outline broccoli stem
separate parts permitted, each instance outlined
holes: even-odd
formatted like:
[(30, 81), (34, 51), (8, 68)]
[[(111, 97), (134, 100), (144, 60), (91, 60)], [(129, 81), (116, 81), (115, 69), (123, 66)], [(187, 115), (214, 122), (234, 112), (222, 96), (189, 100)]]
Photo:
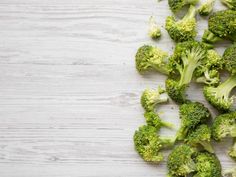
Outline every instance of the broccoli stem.
[[(187, 13), (183, 18), (181, 21), (184, 21), (195, 17), (196, 13), (197, 12), (195, 7), (191, 5)], [(191, 1), (197, 1), (195, 0), (188, 0)]]
[(202, 38), (203, 42), (210, 43), (211, 44), (215, 43), (219, 41), (222, 41), (223, 39), (215, 35), (215, 34), (208, 30), (205, 30), (205, 31)]
[(161, 66), (154, 63), (150, 62), (150, 64), (152, 67), (153, 68), (157, 71), (163, 74), (168, 75), (169, 73), (169, 71), (167, 67), (163, 65), (164, 66), (159, 67)]
[(171, 128), (171, 129), (175, 126), (173, 124), (168, 122), (162, 121), (161, 123), (164, 127)]
[(197, 4), (199, 0), (186, 0), (186, 4), (190, 4), (193, 5)]
[(236, 137), (236, 126), (234, 126), (231, 132), (231, 136), (234, 137)]
[(160, 139), (162, 146), (162, 148), (168, 148), (173, 147), (176, 139), (174, 138), (169, 138), (161, 137)]
[(203, 141), (200, 142), (200, 143), (204, 148), (206, 150), (211, 153), (214, 153), (214, 150), (210, 143)]

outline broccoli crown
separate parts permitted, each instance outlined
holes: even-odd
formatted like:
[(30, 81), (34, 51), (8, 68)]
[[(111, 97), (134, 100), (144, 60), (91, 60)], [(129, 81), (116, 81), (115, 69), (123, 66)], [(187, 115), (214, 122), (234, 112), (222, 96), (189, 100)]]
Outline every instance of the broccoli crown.
[(206, 53), (206, 48), (200, 43), (196, 41), (186, 41), (188, 42), (178, 43), (176, 46), (174, 53), (170, 59), (169, 64), (170, 75), (166, 82), (166, 89), (168, 94), (172, 99), (178, 103), (182, 103), (186, 101), (187, 101), (185, 97), (185, 91), (192, 79), (195, 71), (201, 64), (202, 66), (204, 59), (205, 61)]
[(209, 17), (208, 26), (209, 30), (217, 36), (221, 38), (227, 38), (234, 41), (236, 40), (236, 25), (233, 24), (235, 24), (236, 16), (236, 11), (230, 10), (221, 10), (223, 11), (218, 11), (214, 13)]
[(216, 155), (206, 152), (200, 152), (202, 153), (198, 153), (195, 160), (197, 171), (197, 173), (193, 176), (196, 177), (221, 177), (221, 171), (222, 171), (220, 162)]
[(225, 63), (225, 69), (229, 71), (230, 73), (234, 75), (235, 73), (236, 75), (236, 44), (235, 44), (233, 45), (232, 45), (226, 49), (223, 55), (223, 59)]
[(201, 103), (197, 102), (192, 102), (194, 103), (189, 103), (183, 104), (180, 106), (179, 111), (181, 121), (181, 125), (179, 130), (177, 133), (177, 138), (178, 140), (182, 140), (186, 137), (190, 130), (195, 129), (199, 124), (204, 123), (210, 118), (211, 118), (211, 115), (208, 109)]
[(185, 5), (193, 5), (197, 4), (199, 0), (168, 0), (168, 3), (170, 8), (172, 12), (177, 12), (182, 9)]
[(159, 151), (166, 147), (170, 147), (174, 144), (173, 140), (169, 139), (162, 139), (157, 133), (157, 131), (155, 127), (144, 125), (145, 126), (141, 126), (138, 130), (135, 131), (134, 138), (135, 149), (139, 154), (145, 161), (157, 163), (163, 160), (163, 154)]
[(212, 127), (212, 137), (216, 140), (220, 140), (225, 137), (227, 136), (236, 137), (236, 112), (231, 112), (233, 113), (222, 114), (216, 117), (214, 120)]
[(150, 111), (152, 112), (146, 112), (144, 115), (144, 116), (146, 120), (147, 125), (155, 127), (158, 130), (160, 130), (161, 127), (166, 127), (171, 128), (174, 126), (170, 123), (162, 121), (158, 114), (154, 113), (156, 112)]
[(185, 41), (192, 40), (194, 39), (197, 33), (196, 32), (196, 21), (195, 17), (196, 13), (196, 10), (194, 6), (191, 6), (188, 12), (181, 20), (177, 21), (174, 16), (171, 16), (167, 17), (165, 27), (170, 36), (173, 40), (177, 42), (181, 42)]
[(236, 0), (221, 0), (221, 2), (229, 8), (229, 9), (236, 10)]
[(168, 101), (168, 98), (166, 94), (164, 94), (165, 91), (161, 88), (159, 87), (157, 90), (147, 89), (144, 91), (141, 97), (141, 104), (145, 110), (149, 112), (149, 111), (153, 111), (156, 105), (159, 104), (164, 103)]
[(149, 20), (149, 33), (148, 31), (149, 36), (153, 39), (157, 39), (161, 37), (161, 31), (159, 27), (156, 22), (155, 18), (152, 16), (151, 16)]
[(169, 171), (169, 176), (186, 176), (196, 170), (196, 166), (194, 162), (193, 157), (195, 153), (195, 150), (189, 146), (187, 145), (181, 145), (176, 147), (175, 147), (171, 153), (169, 154), (167, 162), (167, 166)]
[(214, 151), (210, 143), (211, 139), (211, 129), (205, 124), (201, 124), (203, 125), (199, 125), (196, 129), (190, 131), (185, 140), (186, 143), (190, 145), (195, 147), (196, 146), (200, 145), (206, 150), (209, 152), (213, 153)]
[(207, 0), (206, 2), (202, 4), (198, 10), (199, 14), (203, 16), (207, 16), (213, 11), (213, 7), (215, 2), (215, 0)]
[(203, 36), (202, 37), (202, 41), (207, 44), (213, 44), (217, 42), (224, 40), (210, 31), (209, 30), (205, 30)]
[[(234, 143), (232, 148), (231, 148), (229, 152), (229, 156), (232, 157), (236, 162), (236, 138), (234, 138)], [(236, 174), (235, 173), (235, 175), (236, 175)]]
[(164, 74), (168, 74), (167, 65), (168, 55), (169, 54), (156, 47), (147, 45), (145, 45), (141, 47), (137, 51), (135, 59), (136, 63), (136, 68), (140, 73), (154, 69), (155, 70)]
[(230, 96), (231, 92), (236, 85), (236, 75), (231, 75), (226, 81), (222, 83), (218, 86), (217, 87), (209, 86), (204, 87), (204, 91), (203, 92), (205, 97), (208, 102), (218, 110), (222, 112), (226, 112), (230, 111), (231, 108), (234, 101), (234, 96)]

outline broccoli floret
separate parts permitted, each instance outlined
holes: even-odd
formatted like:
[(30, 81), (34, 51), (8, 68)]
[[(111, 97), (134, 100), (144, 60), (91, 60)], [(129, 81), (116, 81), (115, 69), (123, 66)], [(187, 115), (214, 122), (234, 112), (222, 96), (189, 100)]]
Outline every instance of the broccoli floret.
[(196, 13), (196, 10), (194, 6), (191, 6), (188, 12), (181, 20), (177, 21), (174, 16), (168, 16), (166, 20), (166, 24), (165, 27), (171, 38), (176, 42), (181, 42), (185, 41), (192, 40), (194, 39), (197, 33), (196, 30), (196, 21), (195, 17)]
[(174, 145), (174, 140), (170, 138), (171, 139), (165, 138), (161, 138), (157, 133), (157, 132), (156, 128), (151, 126), (145, 125), (144, 125), (139, 128), (139, 129), (135, 131), (134, 138), (135, 149), (139, 154), (145, 161), (150, 162), (158, 163), (162, 161), (164, 157), (163, 158), (163, 154), (160, 151), (166, 148), (171, 147)]
[(183, 177), (181, 176), (186, 176), (196, 170), (196, 165), (194, 162), (193, 157), (195, 153), (196, 153), (194, 149), (187, 145), (182, 145), (175, 147), (171, 153), (169, 154), (167, 162), (168, 172), (169, 170), (169, 176), (173, 177), (174, 176), (178, 176)]
[(168, 74), (169, 73), (167, 67), (168, 57), (168, 53), (167, 53), (156, 47), (148, 45), (145, 45), (141, 47), (137, 51), (135, 59), (136, 61), (136, 69), (141, 73), (151, 70), (155, 70), (164, 74)]
[(236, 177), (236, 169), (234, 166), (234, 168), (226, 170), (225, 172), (224, 170), (224, 177)]
[(221, 177), (222, 169), (220, 162), (216, 155), (206, 152), (200, 152), (202, 153), (198, 153), (195, 160), (197, 172), (193, 177)]
[(155, 17), (151, 16), (149, 20), (149, 30), (148, 35), (153, 39), (157, 39), (161, 37), (161, 31), (159, 27), (156, 22)]
[(173, 55), (170, 59), (169, 64), (170, 75), (166, 82), (166, 90), (169, 96), (176, 102), (181, 104), (187, 101), (185, 93), (186, 89), (189, 85), (193, 77), (195, 70), (203, 64), (206, 56), (206, 51), (207, 51), (204, 46), (200, 43), (195, 41), (186, 41), (188, 42), (179, 43), (177, 44)]
[(149, 112), (154, 110), (155, 106), (158, 104), (159, 104), (163, 103), (168, 102), (168, 97), (165, 93), (165, 90), (159, 87), (157, 90), (147, 89), (144, 91), (141, 97), (141, 104), (145, 110)]
[(215, 35), (215, 34), (208, 30), (205, 30), (203, 36), (202, 37), (202, 41), (207, 44), (213, 44), (223, 40), (223, 39)]
[(156, 128), (158, 130), (162, 127), (173, 128), (173, 124), (163, 121), (161, 119), (158, 114), (154, 113), (156, 112), (150, 111), (152, 112), (146, 112), (144, 115), (144, 116), (146, 120), (147, 125), (152, 126)]
[[(236, 138), (234, 138), (234, 144), (233, 144), (233, 147), (230, 149), (229, 153), (228, 153), (230, 157), (232, 157), (236, 161)], [(236, 125), (236, 124), (235, 124)], [(236, 128), (235, 129), (236, 129)], [(236, 131), (236, 130), (235, 130)], [(235, 136), (236, 136), (236, 135)]]
[(199, 14), (203, 16), (207, 16), (213, 11), (213, 7), (215, 2), (215, 0), (207, 0), (206, 2), (202, 4), (198, 10)]
[(168, 0), (169, 8), (170, 6), (171, 11), (175, 13), (176, 12), (180, 11), (184, 6), (189, 5), (193, 5), (197, 4), (199, 0)]
[(236, 10), (236, 0), (221, 0), (221, 2), (229, 8), (229, 9)]
[(179, 130), (177, 133), (177, 139), (180, 140), (184, 140), (187, 135), (191, 129), (192, 130), (195, 129), (199, 124), (204, 123), (210, 118), (211, 118), (211, 115), (209, 111), (203, 104), (198, 102), (193, 102), (195, 103), (190, 103), (182, 104), (179, 109), (179, 112), (181, 121), (181, 125)]
[(236, 112), (231, 112), (233, 113), (222, 114), (216, 117), (214, 120), (212, 127), (212, 136), (215, 140), (219, 141), (228, 136), (235, 137), (236, 137)]
[(226, 112), (230, 110), (234, 101), (234, 96), (231, 97), (230, 95), (232, 91), (236, 86), (236, 44), (235, 44), (226, 49), (223, 55), (223, 60), (225, 65), (225, 69), (229, 71), (231, 74), (231, 76), (225, 81), (218, 86), (217, 87), (211, 86), (206, 86), (204, 89), (204, 95), (205, 97), (208, 101), (211, 104), (217, 109), (222, 112)]
[(202, 124), (195, 129), (190, 131), (185, 140), (186, 143), (194, 147), (198, 147), (200, 145), (206, 150), (211, 153), (214, 153), (214, 151), (212, 147), (210, 142), (211, 140), (211, 130), (207, 125), (203, 124)]

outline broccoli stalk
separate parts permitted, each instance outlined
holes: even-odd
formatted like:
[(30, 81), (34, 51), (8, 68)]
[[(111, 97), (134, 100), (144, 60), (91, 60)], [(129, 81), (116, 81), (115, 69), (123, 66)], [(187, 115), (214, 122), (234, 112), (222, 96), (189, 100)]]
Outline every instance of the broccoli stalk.
[(236, 10), (236, 0), (221, 0), (221, 2), (229, 8), (229, 9)]
[(203, 16), (207, 16), (213, 11), (213, 7), (215, 2), (215, 0), (207, 0), (206, 2), (202, 4), (198, 10), (199, 14)]
[(196, 10), (194, 6), (190, 6), (190, 7), (187, 13), (181, 20), (177, 21), (174, 16), (168, 16), (166, 20), (166, 24), (165, 27), (171, 38), (176, 42), (181, 42), (190, 40), (194, 39), (197, 33), (196, 32), (196, 21), (195, 17), (196, 13)]
[(171, 11), (175, 13), (176, 12), (180, 11), (184, 6), (189, 5), (193, 5), (197, 4), (199, 0), (168, 0), (169, 8), (170, 6)]
[(148, 34), (152, 39), (156, 39), (160, 38), (161, 34), (161, 31), (159, 27), (156, 22), (155, 18), (152, 16), (151, 16), (149, 20), (149, 30)]
[[(234, 138), (234, 142), (233, 146), (230, 150), (228, 154), (229, 154), (229, 156), (236, 160), (236, 138)], [(234, 129), (235, 133), (234, 131), (235, 135), (234, 137), (236, 137), (236, 125), (235, 127), (235, 131)]]
[(223, 39), (215, 35), (215, 34), (208, 30), (205, 30), (203, 36), (202, 37), (202, 41), (209, 44), (213, 44), (223, 40)]

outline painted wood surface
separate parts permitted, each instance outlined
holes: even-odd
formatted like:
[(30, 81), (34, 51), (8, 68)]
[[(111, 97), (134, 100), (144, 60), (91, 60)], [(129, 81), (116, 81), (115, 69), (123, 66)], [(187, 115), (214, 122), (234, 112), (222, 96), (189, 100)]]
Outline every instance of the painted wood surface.
[[(137, 73), (134, 66), (134, 56), (137, 48), (143, 44), (155, 44), (171, 53), (173, 45), (163, 27), (166, 16), (171, 14), (165, 0), (158, 3), (154, 0), (39, 0), (0, 0), (0, 128), (0, 177), (145, 177), (163, 177), (166, 173), (166, 166), (165, 162), (159, 165), (151, 165), (142, 161), (134, 150), (132, 138), (134, 132), (137, 127), (144, 123), (143, 112), (139, 102), (141, 92), (147, 87), (154, 88), (164, 83), (165, 77), (154, 73), (142, 76)], [(156, 16), (158, 23), (162, 25), (163, 37), (157, 44), (147, 37), (147, 23), (150, 15)], [(159, 111), (163, 112), (163, 118), (178, 125), (178, 106), (172, 103), (162, 106)], [(231, 142), (225, 141), (217, 145), (216, 151), (222, 161), (224, 168), (236, 165), (224, 154)], [(189, 91), (192, 99), (206, 103), (201, 94), (201, 86), (192, 85)], [(198, 17), (199, 39), (207, 25), (205, 18)], [(162, 134), (169, 135), (175, 133), (164, 130)], [(224, 8), (218, 2), (215, 9)]]

